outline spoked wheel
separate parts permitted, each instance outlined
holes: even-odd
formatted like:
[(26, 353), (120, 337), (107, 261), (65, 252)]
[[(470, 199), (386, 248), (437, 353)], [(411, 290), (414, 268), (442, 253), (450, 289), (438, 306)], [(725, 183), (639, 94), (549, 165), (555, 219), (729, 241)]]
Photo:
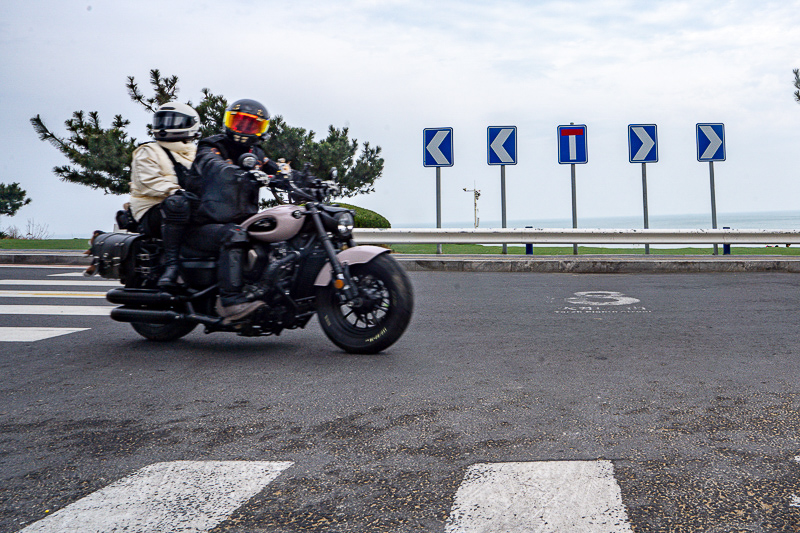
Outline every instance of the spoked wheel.
[(390, 346), (400, 338), (410, 321), (413, 309), (413, 293), (410, 281), (401, 266), (387, 253), (376, 257), (367, 263), (350, 266), (350, 272), (353, 283), (358, 287), (359, 298), (351, 302), (344, 301), (340, 293), (333, 288), (332, 283), (320, 289), (317, 296), (317, 309), (322, 329), (333, 343), (350, 353), (375, 354)]

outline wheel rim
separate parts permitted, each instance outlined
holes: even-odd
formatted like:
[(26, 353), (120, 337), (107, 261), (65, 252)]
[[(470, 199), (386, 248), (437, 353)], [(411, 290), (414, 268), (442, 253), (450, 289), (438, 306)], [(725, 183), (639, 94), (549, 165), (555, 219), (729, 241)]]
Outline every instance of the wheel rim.
[(391, 309), (391, 293), (383, 281), (371, 275), (353, 276), (352, 281), (359, 288), (360, 302), (354, 304), (350, 302), (343, 302), (337, 304), (341, 314), (343, 325), (351, 331), (361, 333), (382, 327), (388, 319)]

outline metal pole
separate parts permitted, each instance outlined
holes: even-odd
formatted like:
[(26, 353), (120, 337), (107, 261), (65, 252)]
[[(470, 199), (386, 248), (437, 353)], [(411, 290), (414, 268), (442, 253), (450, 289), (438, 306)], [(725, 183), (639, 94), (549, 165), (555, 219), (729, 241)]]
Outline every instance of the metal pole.
[[(642, 162), (642, 176), (643, 198), (644, 229), (648, 229), (649, 227), (648, 205), (647, 198), (647, 192), (646, 169), (646, 163)], [(649, 244), (645, 244), (645, 254), (649, 254), (650, 252)]]
[[(436, 199), (437, 221), (437, 228), (441, 229), (441, 167), (436, 167)], [(442, 245), (437, 243), (437, 254), (442, 254)]]
[[(712, 228), (717, 230), (716, 202), (715, 197), (714, 166), (713, 161), (709, 161), (710, 177), (711, 200), (712, 218)], [(718, 245), (714, 243), (713, 250), (714, 248), (713, 255), (718, 255)]]
[[(573, 228), (577, 229), (577, 211), (576, 188), (576, 164), (572, 163), (571, 166), (572, 199), (572, 210)], [(578, 243), (573, 244), (573, 255), (578, 255)]]
[[(502, 223), (502, 228), (507, 228), (506, 209), (506, 197), (505, 174), (505, 165), (501, 165), (501, 201)], [(507, 245), (505, 242), (502, 246), (502, 253), (507, 255)]]

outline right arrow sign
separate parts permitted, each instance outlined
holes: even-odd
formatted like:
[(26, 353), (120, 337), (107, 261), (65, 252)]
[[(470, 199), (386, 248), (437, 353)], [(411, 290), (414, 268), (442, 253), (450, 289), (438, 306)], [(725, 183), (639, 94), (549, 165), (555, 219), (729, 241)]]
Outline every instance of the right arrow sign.
[(706, 123), (702, 124), (698, 123), (696, 127), (698, 161), (702, 162), (711, 161), (724, 161), (726, 157), (725, 151), (724, 124), (720, 123)]
[(658, 162), (657, 131), (657, 126), (654, 124), (635, 124), (629, 126), (629, 161), (632, 163), (651, 163)]

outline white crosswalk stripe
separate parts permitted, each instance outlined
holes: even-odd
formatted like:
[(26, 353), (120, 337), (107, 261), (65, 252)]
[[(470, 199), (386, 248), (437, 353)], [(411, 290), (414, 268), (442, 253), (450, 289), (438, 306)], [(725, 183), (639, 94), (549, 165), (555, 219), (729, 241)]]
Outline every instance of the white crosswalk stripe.
[(172, 531), (199, 533), (208, 531), (216, 526), (293, 464), (289, 462), (203, 461), (176, 461), (151, 465), (86, 497), (23, 529), (20, 533), (96, 533), (118, 531), (137, 533), (158, 533)]
[(63, 315), (76, 316), (98, 316), (109, 315), (114, 306), (109, 305), (103, 306), (66, 306), (44, 305), (0, 305), (0, 314), (15, 315)]
[(487, 533), (494, 532), (517, 533), (529, 532), (542, 533), (628, 533), (632, 531), (621, 497), (621, 491), (613, 476), (613, 464), (609, 461), (546, 461), (475, 464), (469, 468), (456, 494), (446, 528), (446, 533)]
[(0, 286), (72, 286), (95, 287), (121, 287), (120, 281), (114, 280), (37, 280), (15, 279), (4, 279), (0, 281)]
[(89, 328), (44, 327), (0, 327), (0, 342), (32, 342), (46, 339), (62, 335), (88, 330)]

